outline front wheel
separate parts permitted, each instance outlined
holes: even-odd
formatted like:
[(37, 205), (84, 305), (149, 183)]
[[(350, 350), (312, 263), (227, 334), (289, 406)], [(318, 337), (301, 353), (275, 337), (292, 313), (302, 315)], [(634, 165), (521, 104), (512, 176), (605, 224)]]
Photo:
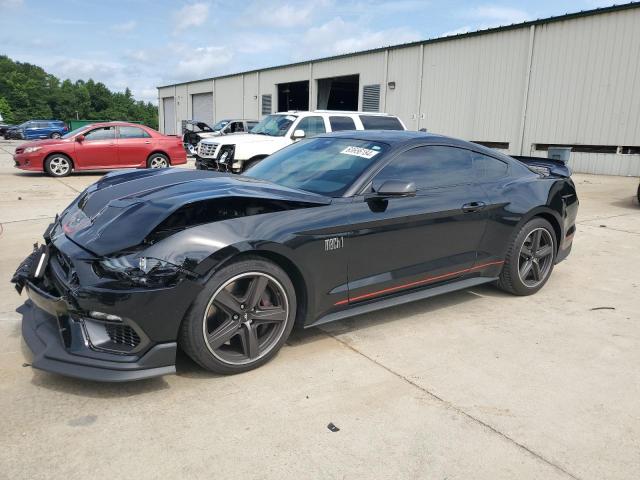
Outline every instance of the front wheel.
[(46, 159), (44, 166), (47, 173), (52, 176), (58, 178), (67, 176), (71, 173), (72, 169), (72, 162), (70, 158), (65, 155), (61, 154), (54, 154)]
[(542, 288), (549, 278), (553, 269), (557, 249), (554, 230), (549, 222), (541, 218), (534, 218), (524, 225), (518, 233), (509, 248), (503, 268), (498, 281), (498, 287), (512, 294), (524, 296), (535, 293)]
[(243, 166), (243, 172), (247, 171), (248, 170), (259, 163), (262, 160), (260, 159), (256, 159), (258, 160), (254, 160), (246, 162), (245, 163)]
[(147, 161), (147, 167), (155, 169), (162, 168), (166, 168), (170, 165), (168, 157), (163, 154), (157, 153), (150, 156)]
[(296, 313), (296, 297), (293, 285), (287, 274), (278, 266), (262, 258), (254, 257), (233, 263), (217, 272), (208, 282), (193, 304), (182, 325), (180, 343), (185, 352), (202, 367), (219, 374), (233, 374), (251, 370), (269, 361), (280, 349), (288, 337), (294, 325)]

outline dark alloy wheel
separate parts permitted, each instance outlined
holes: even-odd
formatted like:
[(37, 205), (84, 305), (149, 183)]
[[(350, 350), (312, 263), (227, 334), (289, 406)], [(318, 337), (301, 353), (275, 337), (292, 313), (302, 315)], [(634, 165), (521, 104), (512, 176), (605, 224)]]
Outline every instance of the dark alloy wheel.
[(208, 348), (212, 355), (221, 361), (234, 365), (243, 365), (257, 360), (268, 353), (276, 344), (284, 331), (289, 311), (288, 299), (283, 287), (276, 279), (265, 273), (259, 272), (247, 272), (233, 277), (226, 282), (214, 293), (205, 312), (203, 320), (203, 335)]
[(264, 363), (276, 353), (289, 335), (295, 319), (295, 293), (288, 276), (277, 266), (262, 259), (251, 259), (233, 264), (214, 275), (194, 304), (183, 324), (181, 342), (184, 349), (194, 360), (206, 368), (218, 373), (236, 373), (252, 369)]
[(553, 264), (554, 244), (551, 234), (546, 228), (535, 228), (525, 239), (520, 249), (519, 256), (518, 272), (521, 282), (529, 288), (534, 288), (546, 279)]
[(508, 251), (503, 268), (498, 281), (498, 286), (505, 291), (518, 295), (530, 295), (542, 288), (549, 278), (553, 269), (557, 249), (555, 234), (553, 228), (548, 221), (537, 216), (524, 225), (513, 240)]

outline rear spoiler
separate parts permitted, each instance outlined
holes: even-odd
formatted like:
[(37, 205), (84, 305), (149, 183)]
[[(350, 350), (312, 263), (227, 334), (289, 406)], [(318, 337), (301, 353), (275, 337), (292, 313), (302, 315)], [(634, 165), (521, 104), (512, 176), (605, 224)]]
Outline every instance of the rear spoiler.
[(562, 161), (554, 159), (540, 157), (522, 156), (515, 156), (514, 154), (513, 158), (523, 163), (531, 170), (544, 176), (550, 176), (571, 177), (571, 169)]

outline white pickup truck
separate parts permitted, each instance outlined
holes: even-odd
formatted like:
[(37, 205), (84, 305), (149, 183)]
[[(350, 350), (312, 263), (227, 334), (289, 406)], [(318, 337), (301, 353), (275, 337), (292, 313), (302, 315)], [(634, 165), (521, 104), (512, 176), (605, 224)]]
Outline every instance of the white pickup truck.
[(407, 130), (398, 117), (382, 113), (329, 111), (318, 110), (310, 112), (302, 112), (296, 111), (275, 113), (267, 116), (261, 121), (247, 134), (237, 135), (233, 134), (215, 138), (205, 138), (198, 143), (196, 154), (196, 168), (239, 173), (254, 165), (267, 156), (303, 138), (309, 138), (322, 133), (345, 130)]

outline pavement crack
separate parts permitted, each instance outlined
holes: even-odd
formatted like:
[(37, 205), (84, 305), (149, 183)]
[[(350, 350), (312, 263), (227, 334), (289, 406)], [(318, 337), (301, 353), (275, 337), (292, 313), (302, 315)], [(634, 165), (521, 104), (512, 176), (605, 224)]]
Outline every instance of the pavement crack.
[(575, 480), (581, 480), (581, 479), (546, 457), (514, 439), (489, 424), (458, 407), (405, 376), (397, 372), (364, 353), (360, 351), (350, 344), (342, 340), (335, 335), (327, 331), (319, 329), (324, 333), (352, 351), (368, 360), (408, 384), (420, 390), (446, 407), (454, 411), (475, 423), (499, 436), (536, 459), (546, 464), (567, 476)]
[(629, 212), (631, 213), (627, 213), (605, 216), (597, 216), (592, 218), (588, 218), (575, 222), (578, 224), (586, 224), (586, 222), (591, 222), (595, 221), (606, 220), (619, 217), (638, 215), (638, 212)]
[(607, 226), (602, 227), (598, 225), (596, 225), (582, 224), (581, 226), (589, 227), (594, 228), (609, 230), (636, 235), (640, 235), (640, 232), (637, 232), (621, 229), (616, 228)]
[(25, 219), (16, 220), (8, 221), (4, 221), (0, 222), (1, 225), (12, 224), (17, 223), (34, 221), (45, 220), (49, 220), (55, 218), (54, 216), (44, 216), (46, 217), (41, 217)]
[(76, 193), (80, 193), (81, 191), (70, 185), (58, 178), (56, 180), (62, 184)]

